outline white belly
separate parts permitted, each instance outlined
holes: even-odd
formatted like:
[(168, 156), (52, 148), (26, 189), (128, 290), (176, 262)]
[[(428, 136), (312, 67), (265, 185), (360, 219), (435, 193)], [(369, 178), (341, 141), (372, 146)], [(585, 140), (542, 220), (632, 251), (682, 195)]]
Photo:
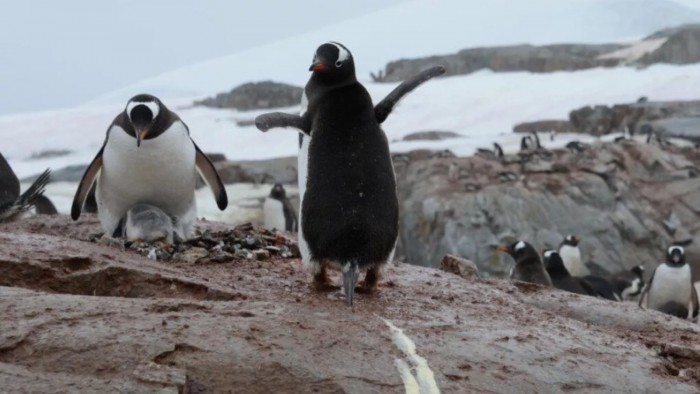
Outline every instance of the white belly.
[[(302, 227), (303, 225), (301, 212), (306, 186), (308, 171), (308, 157), (310, 141), (311, 137), (304, 135), (301, 147), (300, 147), (298, 155), (298, 185), (300, 204), (299, 203), (298, 226), (298, 244), (303, 263), (308, 266), (311, 265), (310, 257), (310, 253), (307, 242), (304, 240)], [(306, 111), (308, 106), (308, 101), (305, 92), (302, 97), (300, 113), (303, 115)], [(311, 267), (315, 269), (317, 267)]]
[(276, 229), (284, 231), (286, 228), (286, 221), (284, 215), (283, 208), (283, 204), (278, 200), (268, 197), (265, 201), (263, 206), (264, 216), (264, 227), (268, 229)]
[(569, 245), (562, 245), (559, 250), (559, 253), (565, 266), (571, 275), (575, 277), (582, 277), (588, 275), (589, 271), (583, 263), (581, 259), (580, 249), (577, 247), (573, 247)]
[(138, 203), (152, 204), (177, 219), (176, 230), (184, 239), (189, 238), (192, 225), (196, 216), (196, 208), (194, 196), (195, 184), (195, 148), (182, 122), (175, 122), (171, 127), (159, 136), (150, 140), (143, 140), (140, 147), (136, 147), (136, 140), (116, 125), (110, 132), (103, 154), (103, 166), (98, 180), (96, 197), (99, 217), (106, 232), (110, 235), (117, 226), (119, 221), (131, 207)]
[(665, 263), (656, 268), (648, 295), (648, 307), (654, 309), (658, 309), (668, 302), (677, 302), (683, 305), (687, 305), (691, 297), (691, 271), (688, 263), (678, 268), (671, 267)]

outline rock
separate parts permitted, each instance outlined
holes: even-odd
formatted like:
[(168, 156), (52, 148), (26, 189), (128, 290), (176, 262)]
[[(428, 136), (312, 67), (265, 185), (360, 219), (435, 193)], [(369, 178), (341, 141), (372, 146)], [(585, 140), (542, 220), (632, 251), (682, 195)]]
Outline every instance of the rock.
[[(83, 165), (73, 165), (65, 167), (56, 171), (52, 170), (50, 182), (80, 182), (84, 173), (87, 168), (88, 164)], [(30, 183), (35, 181), (39, 177), (40, 173), (22, 179), (21, 182), (25, 182)]]
[(479, 271), (475, 264), (472, 261), (451, 255), (445, 255), (442, 260), (440, 268), (444, 271), (452, 273), (468, 280), (478, 279), (480, 278)]
[(688, 64), (700, 62), (700, 25), (696, 24), (692, 25), (685, 25), (673, 30), (667, 31), (666, 40), (659, 48), (650, 53), (644, 55), (639, 61), (640, 64), (647, 65), (660, 63), (677, 64)]
[(543, 132), (548, 132), (552, 131), (556, 133), (572, 133), (576, 131), (576, 129), (570, 121), (564, 120), (541, 120), (543, 121), (526, 122), (518, 124), (513, 127), (513, 132), (520, 133)]
[(32, 154), (29, 158), (29, 160), (36, 160), (40, 159), (53, 158), (62, 157), (68, 155), (73, 152), (69, 150), (48, 150), (44, 151)]
[(688, 140), (696, 143), (700, 143), (700, 117), (679, 117), (675, 118), (660, 119), (650, 122), (650, 124), (654, 132), (668, 138), (679, 138)]
[(461, 135), (454, 132), (448, 131), (425, 131), (423, 132), (417, 132), (409, 134), (403, 137), (402, 141), (414, 141), (418, 140), (435, 141), (453, 138), (463, 137)]
[(239, 183), (266, 183), (297, 184), (297, 157), (285, 157), (265, 160), (245, 161), (227, 161), (214, 163), (224, 184)]
[[(350, 310), (336, 294), (318, 293), (309, 288), (310, 275), (298, 259), (238, 260), (228, 264), (190, 264), (180, 261), (161, 262), (148, 260), (138, 254), (85, 241), (100, 228), (95, 218), (74, 223), (65, 215), (0, 225), (0, 311), (0, 381), (7, 392), (209, 392), (230, 391), (277, 392), (358, 392), (394, 393), (407, 391), (401, 373), (422, 372), (413, 378), (429, 382), (443, 392), (486, 392), (617, 391), (695, 393), (700, 372), (700, 332), (697, 325), (637, 307), (630, 303), (615, 303), (554, 290), (496, 280), (469, 281), (431, 269), (402, 264), (389, 263), (375, 295), (358, 294), (355, 307)], [(211, 231), (227, 231), (222, 224), (197, 222)], [(340, 273), (333, 272), (333, 281), (340, 282)], [(251, 238), (269, 236), (263, 231)]]
[(227, 93), (221, 93), (212, 98), (208, 98), (200, 101), (195, 101), (195, 105), (207, 106), (217, 108), (230, 108), (245, 111), (259, 109), (266, 109), (295, 106), (299, 105), (303, 91), (302, 87), (268, 81), (253, 83), (247, 83), (239, 86)]
[(438, 65), (446, 66), (446, 75), (457, 75), (468, 74), (483, 69), (488, 69), (498, 72), (524, 71), (541, 73), (559, 71), (569, 71), (601, 67), (613, 67), (621, 63), (619, 59), (600, 59), (600, 55), (615, 51), (625, 46), (616, 44), (586, 45), (582, 44), (563, 44), (542, 46), (522, 45), (466, 49), (454, 54), (413, 59), (404, 59), (391, 62), (386, 65), (382, 81), (389, 82), (395, 82), (404, 80), (427, 68)]
[[(417, 157), (396, 167), (400, 207), (400, 241), (397, 253), (411, 263), (438, 262), (447, 253), (474, 261), (483, 277), (502, 277), (507, 275), (510, 262), (502, 254), (492, 250), (492, 245), (500, 243), (507, 236), (520, 238), (532, 242), (537, 248), (556, 247), (565, 235), (572, 233), (582, 237), (581, 247), (585, 261), (593, 260), (612, 273), (643, 263), (650, 273), (663, 258), (666, 245), (678, 238), (698, 241), (700, 235), (700, 196), (700, 178), (692, 177), (687, 168), (700, 167), (700, 156), (692, 149), (664, 147), (631, 141), (625, 144), (613, 143), (595, 143), (583, 153), (574, 154), (564, 150), (554, 150), (547, 160), (533, 160), (524, 164), (496, 161), (478, 157), (441, 159)], [(481, 185), (477, 193), (465, 193), (461, 182), (450, 181), (447, 169), (451, 166), (470, 169), (468, 182)], [(672, 210), (682, 220), (686, 230), (677, 236), (664, 223)], [(694, 269), (700, 269), (700, 255), (695, 265)]]

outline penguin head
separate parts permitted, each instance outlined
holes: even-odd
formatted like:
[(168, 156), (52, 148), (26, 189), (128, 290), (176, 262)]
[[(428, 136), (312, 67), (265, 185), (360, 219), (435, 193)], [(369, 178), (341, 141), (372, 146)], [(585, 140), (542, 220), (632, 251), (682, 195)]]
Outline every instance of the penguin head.
[(147, 94), (140, 94), (130, 99), (125, 110), (129, 123), (133, 128), (137, 144), (140, 148), (141, 141), (154, 134), (153, 130), (156, 123), (162, 113), (163, 106), (161, 102), (157, 97)]
[(562, 259), (558, 252), (554, 250), (548, 249), (543, 251), (543, 261), (545, 266), (548, 270), (551, 268), (560, 268), (565, 267)]
[(282, 200), (287, 197), (286, 196), (286, 192), (284, 188), (281, 184), (275, 184), (271, 190), (270, 193), (269, 197), (278, 200)]
[(635, 274), (639, 279), (643, 278), (644, 272), (644, 267), (643, 265), (639, 265), (634, 267), (630, 270), (633, 274)]
[(497, 246), (496, 249), (497, 250), (505, 252), (512, 256), (516, 261), (528, 259), (533, 258), (533, 257), (539, 259), (539, 256), (535, 248), (530, 244), (524, 241), (517, 241), (507, 246)]
[(356, 81), (354, 61), (351, 53), (346, 47), (339, 43), (331, 41), (318, 47), (314, 55), (313, 61), (309, 69), (313, 74), (312, 78), (316, 78), (326, 84), (336, 85), (354, 81)]
[(564, 245), (568, 245), (574, 247), (578, 246), (580, 239), (573, 235), (567, 235), (564, 240), (563, 243)]
[(685, 256), (683, 247), (675, 245), (669, 247), (667, 251), (666, 262), (668, 265), (675, 266), (681, 266), (685, 264)]

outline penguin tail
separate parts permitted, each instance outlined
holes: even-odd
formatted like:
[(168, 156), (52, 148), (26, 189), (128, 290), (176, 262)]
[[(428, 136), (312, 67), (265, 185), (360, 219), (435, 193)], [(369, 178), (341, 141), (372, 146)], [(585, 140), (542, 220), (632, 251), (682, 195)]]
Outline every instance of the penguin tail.
[(347, 305), (352, 307), (354, 298), (355, 288), (358, 281), (359, 273), (359, 265), (356, 259), (348, 262), (342, 267), (343, 279), (343, 286)]
[(19, 198), (9, 207), (5, 209), (0, 209), (0, 221), (3, 221), (7, 219), (11, 219), (17, 215), (22, 213), (32, 208), (36, 204), (38, 199), (43, 195), (46, 186), (50, 180), (50, 169), (48, 169), (43, 172), (25, 192), (21, 194)]

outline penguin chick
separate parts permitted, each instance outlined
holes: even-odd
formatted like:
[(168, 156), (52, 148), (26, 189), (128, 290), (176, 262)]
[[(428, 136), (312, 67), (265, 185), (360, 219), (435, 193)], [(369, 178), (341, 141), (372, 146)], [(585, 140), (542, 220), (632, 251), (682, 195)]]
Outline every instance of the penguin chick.
[(591, 285), (585, 280), (581, 278), (572, 277), (566, 268), (559, 254), (553, 250), (545, 250), (543, 253), (544, 265), (552, 281), (554, 287), (569, 292), (585, 295), (595, 295), (596, 292)]
[(532, 245), (523, 241), (517, 241), (508, 246), (499, 246), (495, 249), (507, 253), (515, 260), (515, 264), (511, 271), (510, 278), (515, 280), (537, 284), (549, 287), (553, 287), (552, 280), (547, 272), (539, 255)]
[(290, 201), (287, 197), (285, 188), (280, 184), (275, 184), (271, 190), (263, 205), (264, 217), (264, 227), (271, 229), (276, 229), (288, 231), (297, 231), (297, 218), (296, 213)]
[(48, 169), (43, 172), (24, 193), (20, 194), (20, 182), (16, 175), (2, 154), (0, 154), (0, 223), (12, 221), (20, 218), (22, 214), (34, 207), (38, 200), (43, 194), (46, 186), (50, 181), (50, 170)]
[(693, 297), (694, 291), (690, 266), (686, 263), (684, 248), (673, 244), (667, 250), (665, 262), (656, 267), (648, 284), (645, 288), (639, 302), (640, 307), (645, 305), (649, 308), (682, 318), (687, 318), (691, 310), (693, 317), (698, 315), (697, 296)]
[(148, 204), (138, 204), (127, 212), (124, 230), (124, 234), (128, 241), (142, 241), (148, 243), (152, 243), (160, 241), (172, 244), (174, 240), (174, 230), (172, 218), (159, 208)]

